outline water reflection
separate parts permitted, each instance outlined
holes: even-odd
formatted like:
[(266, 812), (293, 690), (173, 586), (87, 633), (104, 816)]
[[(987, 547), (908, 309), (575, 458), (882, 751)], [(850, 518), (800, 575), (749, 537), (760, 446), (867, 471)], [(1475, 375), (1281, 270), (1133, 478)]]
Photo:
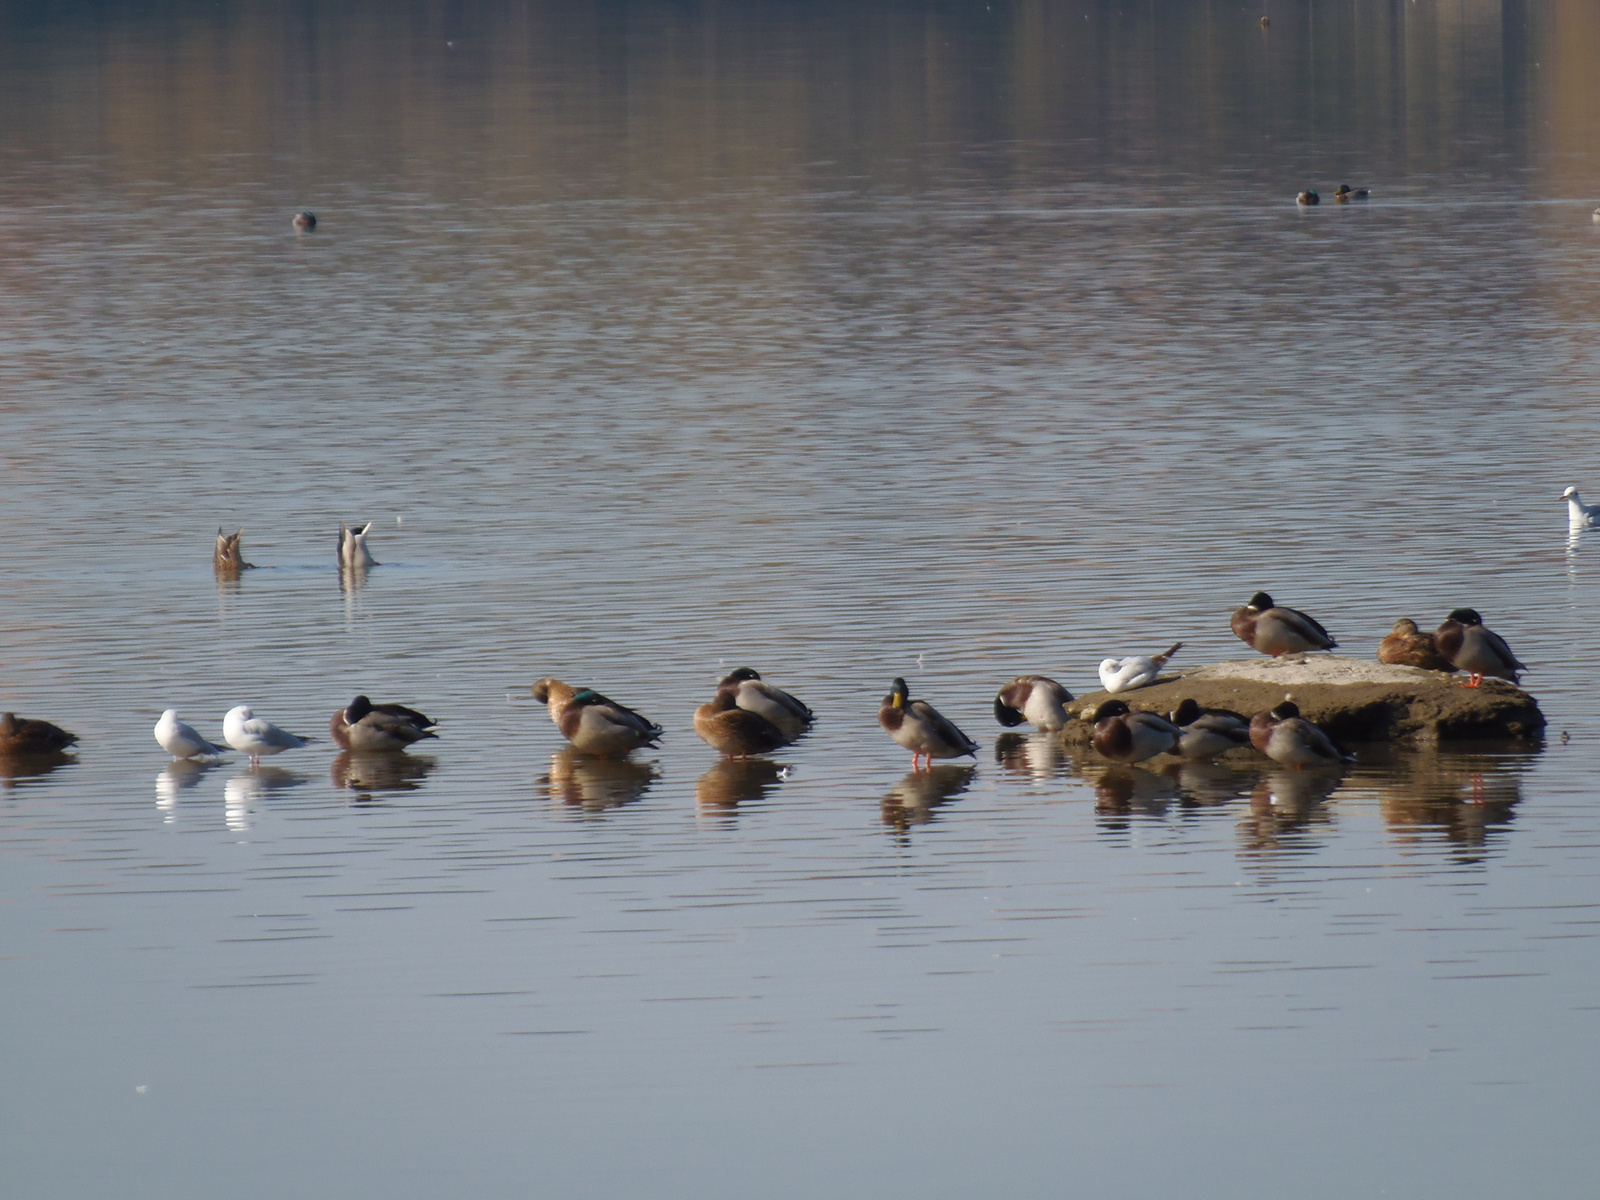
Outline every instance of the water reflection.
[(360, 801), (370, 800), (375, 792), (417, 791), (424, 779), (437, 767), (437, 760), (431, 756), (401, 752), (381, 753), (363, 753), (344, 751), (333, 759), (329, 770), (334, 788), (356, 792)]
[(601, 816), (609, 810), (638, 801), (659, 779), (659, 771), (654, 762), (636, 762), (629, 759), (594, 758), (567, 747), (552, 753), (550, 771), (538, 780), (536, 786), (547, 794), (557, 810), (584, 817)]
[(764, 800), (771, 791), (789, 775), (790, 767), (764, 758), (736, 759), (725, 758), (718, 761), (698, 778), (695, 789), (696, 812), (701, 815), (733, 815), (741, 804)]
[(179, 798), (183, 791), (193, 789), (208, 771), (214, 769), (220, 764), (215, 761), (197, 761), (193, 759), (171, 761), (158, 775), (155, 780), (156, 806), (163, 815), (165, 824), (176, 821)]
[(271, 793), (308, 783), (308, 777), (283, 767), (265, 765), (250, 768), (226, 781), (224, 789), (224, 820), (228, 829), (240, 832), (248, 830), (254, 822), (256, 805)]
[(1481, 862), (1492, 835), (1509, 825), (1522, 798), (1523, 779), (1543, 750), (1517, 745), (1496, 753), (1447, 751), (1377, 752), (1377, 771), (1361, 773), (1361, 781), (1375, 790), (1382, 815), (1395, 844), (1407, 847), (1441, 841), (1466, 851), (1455, 856), (1458, 863)]
[(1261, 778), (1265, 763), (1251, 760), (1235, 761), (1227, 758), (1219, 760), (1178, 761), (1165, 764), (1159, 772), (1177, 785), (1182, 803), (1187, 806), (1200, 807), (1218, 806), (1250, 795)]
[(904, 834), (913, 826), (929, 824), (935, 819), (934, 810), (967, 792), (976, 771), (974, 764), (941, 765), (910, 772), (886, 794), (881, 803), (881, 818), (884, 824)]
[(1323, 845), (1332, 827), (1332, 817), (1324, 802), (1340, 786), (1344, 773), (1340, 766), (1315, 769), (1272, 769), (1263, 774), (1251, 792), (1248, 813), (1238, 823), (1242, 856), (1249, 858), (1269, 858), (1289, 854), (1305, 854)]
[(995, 760), (1006, 774), (1018, 776), (1039, 782), (1072, 777), (1077, 773), (1074, 761), (1057, 735), (1046, 732), (1027, 734), (1009, 732), (1000, 735), (996, 740), (994, 751)]
[[(1122, 764), (1102, 764), (1098, 762), (1085, 767), (1084, 775), (1094, 784), (1096, 812), (1108, 816), (1126, 816), (1136, 812), (1154, 816), (1165, 815), (1172, 801), (1179, 797), (1179, 787), (1174, 779), (1141, 766)], [(1118, 830), (1126, 827), (1122, 822), (1102, 822), (1102, 830)]]
[(49, 751), (40, 753), (0, 755), (0, 787), (8, 789), (16, 786), (18, 781), (43, 777), (66, 765), (78, 763), (77, 756), (65, 751)]

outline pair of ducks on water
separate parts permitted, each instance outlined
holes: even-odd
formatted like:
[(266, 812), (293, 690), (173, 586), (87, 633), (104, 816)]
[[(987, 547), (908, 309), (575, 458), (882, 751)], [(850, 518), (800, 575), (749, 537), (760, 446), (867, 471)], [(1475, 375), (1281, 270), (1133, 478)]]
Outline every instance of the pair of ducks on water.
[[(337, 710), (330, 720), (330, 735), (342, 750), (370, 753), (396, 752), (424, 739), (437, 737), (437, 723), (419, 711), (397, 704), (376, 705), (363, 695), (356, 697), (349, 706)], [(262, 758), (307, 745), (317, 739), (296, 735), (262, 718), (255, 717), (250, 706), (237, 706), (224, 715), (223, 739), (230, 748), (248, 755), (253, 766)], [(164, 710), (153, 731), (156, 742), (176, 759), (219, 757), (226, 752), (179, 719), (176, 709)]]
[[(344, 570), (363, 570), (369, 567), (380, 565), (367, 546), (367, 539), (372, 527), (372, 521), (358, 529), (341, 521), (336, 549), (338, 566)], [(249, 569), (256, 569), (256, 565), (245, 561), (242, 550), (242, 528), (228, 536), (219, 525), (212, 564), (219, 574), (232, 574)]]
[[(1364, 201), (1370, 198), (1371, 193), (1369, 188), (1351, 189), (1347, 184), (1341, 184), (1332, 195), (1335, 203), (1344, 203), (1352, 201)], [(1320, 203), (1321, 197), (1314, 189), (1307, 189), (1297, 194), (1296, 201), (1300, 206), (1314, 206)]]

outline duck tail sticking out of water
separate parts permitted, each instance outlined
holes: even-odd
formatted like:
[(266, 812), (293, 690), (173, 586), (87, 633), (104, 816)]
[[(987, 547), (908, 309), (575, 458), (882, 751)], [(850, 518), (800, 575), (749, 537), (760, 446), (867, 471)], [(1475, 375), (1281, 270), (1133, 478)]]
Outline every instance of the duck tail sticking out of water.
[(221, 573), (234, 573), (247, 569), (254, 569), (254, 565), (243, 560), (241, 543), (242, 527), (233, 535), (225, 534), (223, 527), (219, 526), (215, 545), (213, 564), (215, 570)]
[(366, 540), (372, 526), (370, 521), (359, 529), (340, 521), (338, 552), (338, 564), (343, 569), (363, 569), (381, 564), (377, 562), (366, 545)]

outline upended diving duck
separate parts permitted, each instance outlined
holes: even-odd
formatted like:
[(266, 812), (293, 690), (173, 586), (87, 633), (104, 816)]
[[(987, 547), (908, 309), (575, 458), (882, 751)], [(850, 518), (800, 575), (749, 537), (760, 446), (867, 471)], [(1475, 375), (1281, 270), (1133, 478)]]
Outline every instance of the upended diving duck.
[(220, 575), (236, 574), (244, 570), (255, 569), (255, 565), (244, 560), (241, 546), (242, 528), (232, 535), (226, 535), (222, 526), (218, 527), (213, 560), (214, 571)]
[(1458, 608), (1451, 611), (1433, 635), (1440, 654), (1455, 668), (1468, 673), (1467, 687), (1479, 688), (1485, 675), (1519, 683), (1519, 672), (1530, 669), (1518, 660), (1504, 639), (1483, 625), (1481, 616), (1472, 608)]
[(344, 570), (362, 570), (379, 564), (367, 546), (367, 539), (372, 527), (371, 521), (359, 529), (347, 525), (341, 520), (340, 525), (338, 547), (338, 565)]
[(1339, 643), (1314, 619), (1302, 611), (1277, 605), (1270, 594), (1257, 591), (1246, 604), (1232, 614), (1230, 625), (1235, 635), (1258, 652), (1276, 657), (1288, 654), (1335, 649)]
[(758, 715), (781, 733), (785, 743), (794, 741), (808, 732), (815, 719), (812, 710), (796, 697), (762, 679), (759, 673), (749, 667), (739, 667), (719, 682), (718, 692), (728, 694), (737, 708)]
[(1377, 651), (1377, 660), (1384, 664), (1409, 666), (1452, 674), (1457, 668), (1440, 653), (1433, 633), (1421, 631), (1415, 622), (1407, 617), (1396, 621), (1390, 634), (1383, 639)]
[(1153, 713), (1132, 711), (1124, 700), (1109, 700), (1102, 703), (1093, 715), (1092, 746), (1104, 757), (1119, 763), (1135, 763), (1175, 749), (1181, 737), (1180, 729), (1165, 718)]
[(1013, 728), (1027, 722), (1040, 730), (1054, 732), (1065, 728), (1069, 718), (1066, 707), (1074, 698), (1070, 691), (1054, 679), (1040, 675), (1020, 675), (999, 689), (994, 701), (994, 716), (1002, 726)]
[(910, 700), (907, 682), (897, 676), (892, 683), (890, 693), (883, 699), (878, 716), (879, 724), (899, 745), (913, 752), (913, 770), (917, 770), (920, 758), (927, 757), (930, 769), (932, 758), (976, 757), (978, 745), (951, 722), (924, 700)]
[(1269, 711), (1256, 714), (1250, 722), (1250, 741), (1256, 748), (1280, 764), (1296, 769), (1312, 766), (1336, 766), (1355, 761), (1353, 757), (1340, 750), (1320, 727), (1300, 716), (1298, 706), (1287, 700)]
[(392, 752), (402, 750), (420, 740), (436, 737), (437, 724), (421, 712), (398, 704), (374, 704), (364, 695), (357, 695), (349, 706), (337, 710), (330, 719), (330, 732), (335, 742), (341, 749), (359, 752)]

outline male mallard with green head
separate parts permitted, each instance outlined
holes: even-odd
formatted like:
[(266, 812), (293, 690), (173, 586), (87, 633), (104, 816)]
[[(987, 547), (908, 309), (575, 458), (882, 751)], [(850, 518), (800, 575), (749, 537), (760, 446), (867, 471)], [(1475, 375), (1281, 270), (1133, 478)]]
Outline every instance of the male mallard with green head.
[(664, 730), (636, 712), (610, 700), (591, 689), (578, 690), (562, 710), (558, 723), (559, 732), (579, 751), (598, 757), (621, 757), (642, 746), (653, 746)]
[(749, 667), (740, 667), (729, 674), (719, 684), (718, 691), (730, 694), (737, 708), (756, 714), (780, 731), (786, 742), (792, 742), (807, 732), (815, 718), (811, 709), (791, 694), (763, 680), (757, 671)]
[(337, 710), (330, 720), (330, 732), (334, 741), (341, 749), (360, 752), (389, 752), (402, 750), (421, 739), (436, 738), (436, 723), (419, 711), (397, 704), (374, 704), (364, 695), (357, 695), (349, 706)]
[(1275, 657), (1287, 654), (1333, 649), (1339, 644), (1316, 620), (1301, 611), (1277, 605), (1269, 594), (1258, 590), (1245, 605), (1233, 613), (1230, 624), (1235, 635), (1259, 652)]
[(1260, 713), (1251, 719), (1249, 732), (1251, 744), (1275, 761), (1295, 769), (1311, 766), (1340, 765), (1354, 761), (1353, 757), (1341, 751), (1317, 725), (1301, 717), (1297, 705), (1288, 700), (1269, 711)]
[(1250, 744), (1249, 723), (1238, 714), (1225, 711), (1203, 709), (1193, 698), (1184, 698), (1171, 716), (1171, 722), (1180, 728), (1180, 737), (1176, 749), (1177, 754), (1187, 759), (1209, 758), (1224, 751)]
[(1482, 625), (1482, 617), (1472, 608), (1453, 609), (1435, 632), (1434, 639), (1441, 656), (1457, 669), (1468, 672), (1467, 687), (1480, 687), (1485, 676), (1497, 677), (1518, 684), (1518, 672), (1530, 669), (1517, 659), (1504, 639)]
[(898, 677), (893, 680), (890, 692), (880, 705), (879, 723), (899, 745), (913, 751), (913, 770), (918, 769), (918, 759), (927, 756), (930, 768), (932, 758), (951, 758), (970, 755), (975, 757), (979, 746), (928, 703), (920, 700), (911, 701), (905, 679)]
[(1132, 711), (1123, 700), (1107, 700), (1093, 714), (1092, 746), (1102, 756), (1120, 763), (1135, 763), (1175, 749), (1181, 737), (1180, 729), (1165, 718), (1153, 713)]
[(1053, 679), (1040, 675), (1021, 675), (999, 689), (994, 702), (995, 719), (1003, 726), (1013, 728), (1026, 722), (1033, 724), (1037, 729), (1054, 732), (1064, 728), (1068, 719), (1066, 707), (1074, 698), (1065, 687)]

